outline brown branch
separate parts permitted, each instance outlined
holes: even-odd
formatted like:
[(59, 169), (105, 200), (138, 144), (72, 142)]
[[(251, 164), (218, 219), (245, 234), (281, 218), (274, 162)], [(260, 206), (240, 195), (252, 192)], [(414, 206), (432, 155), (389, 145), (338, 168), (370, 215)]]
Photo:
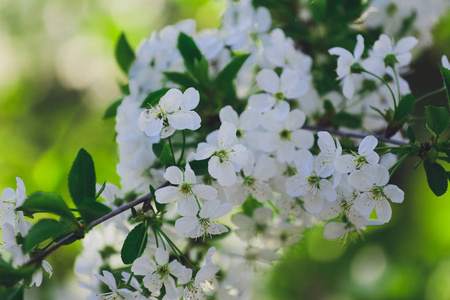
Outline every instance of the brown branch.
[[(347, 137), (363, 139), (371, 134), (362, 134), (358, 133), (344, 132), (337, 130), (322, 127), (313, 125), (305, 125), (301, 128), (303, 129), (313, 131), (326, 131), (333, 135), (344, 137)], [(401, 146), (407, 144), (407, 142), (391, 139), (381, 135), (373, 135), (374, 137), (383, 142)]]
[[(114, 217), (135, 206), (144, 202), (149, 202), (153, 198), (151, 193), (147, 194), (134, 200), (119, 207), (107, 214), (93, 221), (88, 227), (91, 228), (96, 226)], [(71, 240), (76, 239), (74, 240), (83, 239), (84, 235), (80, 236), (80, 234), (72, 233), (60, 240), (51, 247), (45, 251), (33, 257), (23, 265), (31, 265), (40, 262), (44, 259), (50, 254)], [(155, 189), (156, 190), (169, 185), (170, 183), (166, 181)]]

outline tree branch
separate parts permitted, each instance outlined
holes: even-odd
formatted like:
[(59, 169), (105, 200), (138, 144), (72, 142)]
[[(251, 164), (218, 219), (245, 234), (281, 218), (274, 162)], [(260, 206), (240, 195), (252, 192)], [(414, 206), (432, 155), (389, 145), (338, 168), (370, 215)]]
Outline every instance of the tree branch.
[[(346, 137), (357, 138), (362, 139), (370, 135), (368, 134), (362, 134), (358, 133), (344, 132), (337, 130), (322, 127), (313, 125), (305, 125), (301, 128), (303, 129), (313, 131), (326, 131), (333, 135), (344, 137)], [(383, 142), (401, 146), (407, 144), (407, 142), (387, 138), (381, 135), (373, 135), (374, 137)]]
[[(145, 195), (134, 200), (119, 207), (107, 214), (95, 220), (90, 224), (89, 223), (89, 228), (94, 227), (104, 222), (141, 203), (148, 201), (148, 202), (153, 198), (151, 192)], [(76, 240), (84, 238), (84, 235), (80, 236), (75, 233), (72, 233), (60, 240), (54, 245), (43, 252), (35, 256), (25, 263), (24, 265), (31, 265), (35, 263), (40, 262), (44, 259), (50, 254), (59, 248), (72, 239), (76, 239)], [(166, 181), (155, 189), (156, 190), (169, 185), (170, 183)]]

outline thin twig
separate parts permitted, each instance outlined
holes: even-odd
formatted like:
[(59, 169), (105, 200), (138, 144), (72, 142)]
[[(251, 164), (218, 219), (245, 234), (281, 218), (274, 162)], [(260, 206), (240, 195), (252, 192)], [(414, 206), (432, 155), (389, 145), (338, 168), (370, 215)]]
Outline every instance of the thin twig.
[[(303, 129), (313, 131), (326, 131), (333, 135), (344, 137), (347, 137), (358, 138), (362, 139), (370, 135), (368, 134), (362, 134), (358, 133), (344, 132), (337, 130), (322, 127), (313, 125), (305, 125), (301, 128)], [(387, 138), (381, 135), (373, 135), (374, 137), (383, 142), (401, 146), (407, 144), (407, 142)]]
[[(134, 200), (119, 207), (107, 214), (93, 221), (89, 226), (89, 228), (94, 227), (110, 219), (117, 215), (118, 215), (131, 208), (146, 201), (150, 201), (152, 198), (152, 193), (147, 194)], [(31, 265), (35, 263), (40, 262), (44, 259), (50, 254), (62, 246), (67, 242), (73, 239), (81, 239), (85, 237), (75, 233), (72, 233), (67, 236), (59, 241), (54, 245), (50, 248), (40, 254), (35, 256), (25, 263), (24, 265)], [(170, 183), (166, 181), (155, 189), (158, 189), (168, 186)]]

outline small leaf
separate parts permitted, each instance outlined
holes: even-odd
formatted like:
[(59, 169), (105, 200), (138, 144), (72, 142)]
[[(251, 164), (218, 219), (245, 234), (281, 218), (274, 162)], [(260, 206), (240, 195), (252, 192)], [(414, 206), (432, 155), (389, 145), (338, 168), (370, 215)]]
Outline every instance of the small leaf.
[(160, 157), (162, 153), (163, 149), (163, 145), (160, 143), (154, 143), (156, 144), (152, 144), (152, 150), (156, 157)]
[(401, 99), (396, 109), (394, 114), (394, 118), (401, 123), (405, 122), (414, 111), (415, 105), (416, 100), (412, 94), (407, 94)]
[(127, 95), (131, 94), (130, 93), (129, 86), (129, 84), (119, 84), (120, 89), (122, 93), (122, 94)]
[(78, 153), (75, 159), (69, 174), (69, 191), (72, 198), (76, 206), (80, 204), (86, 199), (95, 199), (96, 193), (96, 177), (95, 172), (94, 163), (90, 155), (85, 149), (81, 148)]
[(122, 247), (121, 253), (121, 257), (124, 264), (132, 264), (137, 258), (141, 256), (143, 251), (144, 251), (147, 244), (147, 227), (142, 223), (132, 229), (126, 238)]
[(210, 82), (209, 75), (209, 64), (205, 57), (202, 57), (200, 61), (196, 60), (194, 61), (193, 72), (194, 75), (197, 80), (206, 87), (209, 87)]
[(24, 239), (23, 244), (23, 249), (24, 253), (27, 253), (40, 243), (48, 239), (57, 237), (66, 231), (68, 227), (63, 223), (57, 221), (53, 219), (42, 219), (37, 223), (33, 225)]
[(115, 118), (117, 114), (117, 110), (120, 105), (121, 104), (123, 99), (118, 99), (109, 106), (105, 112), (102, 118), (104, 120), (111, 118)]
[(233, 81), (244, 64), (245, 62), (251, 54), (245, 54), (236, 57), (221, 70), (218, 74), (216, 78), (216, 82), (217, 86), (220, 90), (225, 90), (229, 88)]
[(446, 108), (444, 107), (426, 106), (425, 109), (425, 114), (426, 124), (429, 129), (437, 135), (438, 135), (445, 131), (445, 130), (448, 126), (449, 122), (449, 114)]
[(151, 185), (149, 186), (152, 197), (156, 208), (158, 212), (161, 212), (164, 207), (164, 204), (162, 204), (156, 201), (155, 188)]
[(160, 100), (170, 89), (171, 88), (161, 88), (161, 89), (151, 92), (144, 100), (141, 105), (141, 108), (150, 108), (150, 107), (158, 105), (158, 104)]
[(135, 208), (133, 207), (131, 207), (132, 216), (135, 218), (137, 217), (137, 212)]
[(450, 70), (443, 67), (444, 66), (439, 65), (440, 70), (444, 81), (444, 85), (446, 90), (449, 103), (450, 103)]
[(181, 32), (178, 37), (177, 43), (177, 47), (180, 52), (181, 56), (182, 56), (186, 67), (189, 71), (193, 72), (194, 63), (195, 61), (199, 61), (201, 60), (203, 56), (197, 46), (194, 40), (189, 36), (182, 32)]
[(173, 164), (174, 160), (169, 144), (165, 144), (163, 147), (161, 154), (159, 158), (160, 161), (163, 165), (168, 166)]
[(174, 72), (163, 72), (164, 75), (166, 79), (174, 83), (179, 85), (184, 88), (186, 88), (193, 87), (197, 89), (198, 84), (197, 83), (190, 75), (186, 73)]
[(208, 174), (208, 166), (209, 158), (202, 160), (196, 160), (189, 162), (190, 165), (196, 176), (203, 176)]
[(124, 33), (121, 33), (115, 50), (115, 54), (116, 60), (118, 64), (124, 73), (128, 74), (130, 68), (132, 64), (135, 59), (135, 55), (134, 52), (129, 44), (127, 39)]
[(407, 135), (411, 143), (414, 143), (416, 141), (416, 137), (414, 132), (411, 126), (408, 126), (407, 131)]
[(87, 199), (87, 200), (83, 201), (79, 206), (78, 204), (78, 210), (86, 225), (90, 224), (91, 223), (95, 220), (105, 215), (110, 212), (111, 212), (111, 208), (108, 207), (101, 203)]
[(24, 287), (23, 285), (16, 288), (12, 288), (2, 289), (0, 291), (0, 299), (9, 300), (23, 300), (24, 298)]
[(30, 216), (35, 213), (43, 213), (41, 212), (51, 213), (55, 214), (70, 221), (75, 222), (75, 217), (64, 201), (60, 195), (54, 193), (36, 192), (28, 197), (24, 202), (22, 206), (16, 209), (23, 211), (25, 215)]
[(334, 122), (336, 125), (348, 128), (355, 129), (361, 128), (362, 124), (362, 116), (351, 114), (344, 111), (340, 111), (336, 116)]
[(448, 184), (447, 174), (444, 168), (440, 164), (436, 163), (431, 163), (427, 161), (424, 161), (424, 168), (426, 173), (427, 179), (428, 184), (430, 188), (436, 196), (440, 196), (444, 194), (447, 190)]
[(254, 198), (253, 199), (252, 195), (249, 195), (245, 202), (242, 204), (243, 213), (251, 218), (253, 217), (253, 214), (256, 208), (264, 206), (263, 205), (263, 204), (259, 202)]

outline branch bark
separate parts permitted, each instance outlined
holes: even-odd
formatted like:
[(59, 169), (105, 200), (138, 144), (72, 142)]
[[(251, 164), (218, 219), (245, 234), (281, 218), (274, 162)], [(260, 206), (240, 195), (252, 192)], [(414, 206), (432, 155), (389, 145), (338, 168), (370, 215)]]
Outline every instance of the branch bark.
[[(145, 195), (134, 200), (119, 207), (107, 214), (93, 221), (89, 226), (90, 229), (108, 220), (137, 205), (145, 202), (149, 202), (153, 198), (151, 192)], [(85, 236), (80, 236), (74, 233), (72, 233), (60, 240), (51, 247), (45, 251), (35, 256), (25, 263), (24, 265), (31, 265), (40, 262), (44, 259), (50, 254), (62, 246), (69, 241), (74, 239), (78, 240), (83, 238)], [(166, 181), (155, 189), (156, 190), (169, 185), (170, 183)]]

